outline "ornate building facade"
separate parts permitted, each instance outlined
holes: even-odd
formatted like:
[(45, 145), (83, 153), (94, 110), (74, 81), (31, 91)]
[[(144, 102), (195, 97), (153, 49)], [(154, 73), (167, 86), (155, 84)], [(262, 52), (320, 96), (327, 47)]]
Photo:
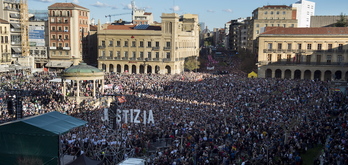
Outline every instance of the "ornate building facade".
[(348, 80), (348, 27), (330, 27), (308, 28), (299, 28), (269, 27), (258, 38), (259, 45), (258, 58), (258, 76), (262, 78), (276, 78), (299, 79), (325, 80)]
[(163, 13), (161, 17), (162, 21), (160, 25), (107, 25), (103, 28), (99, 23), (97, 32), (98, 42), (98, 68), (107, 72), (116, 72), (121, 73), (125, 72), (134, 73), (148, 73), (171, 74), (180, 73), (184, 71), (184, 64), (185, 58), (193, 56), (199, 57), (199, 36), (198, 15), (192, 14), (185, 14), (180, 16), (174, 13), (167, 14)]

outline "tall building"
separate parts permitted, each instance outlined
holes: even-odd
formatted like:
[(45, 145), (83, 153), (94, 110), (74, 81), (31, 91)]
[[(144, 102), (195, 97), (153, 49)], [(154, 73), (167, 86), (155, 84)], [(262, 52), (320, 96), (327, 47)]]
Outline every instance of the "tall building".
[(29, 55), (28, 29), (28, 9), (27, 2), (24, 0), (1, 0), (0, 3), (0, 18), (9, 22), (10, 24), (10, 30), (11, 52), (13, 63), (18, 63), (18, 59)]
[(43, 21), (39, 20), (38, 21), (32, 20), (30, 21), (29, 22), (29, 43), (30, 47), (29, 54), (34, 58), (35, 64), (34, 68), (43, 68), (44, 66), (48, 61), (48, 55), (47, 51), (48, 39), (47, 21)]
[(148, 73), (171, 74), (180, 73), (184, 71), (184, 64), (185, 58), (193, 56), (198, 57), (199, 55), (199, 36), (198, 15), (192, 14), (185, 14), (180, 16), (174, 13), (167, 14), (163, 13), (161, 17), (162, 21), (160, 26), (158, 25), (109, 25), (104, 27), (99, 23), (97, 32), (98, 42), (98, 68), (108, 72), (116, 72), (121, 73), (125, 72), (134, 73)]
[(278, 78), (295, 79), (328, 80), (348, 80), (348, 45), (347, 41), (348, 35), (348, 27), (330, 27), (308, 28), (299, 28), (269, 27), (258, 38), (259, 45), (258, 60), (258, 76), (262, 78)]
[(132, 20), (133, 24), (137, 24), (142, 25), (142, 24), (147, 25), (152, 25), (154, 22), (153, 18), (153, 14), (149, 12), (145, 12), (145, 10), (143, 9), (139, 9), (135, 7), (135, 3), (136, 2), (132, 1)]
[(296, 10), (297, 9), (290, 6), (282, 5), (268, 5), (266, 6), (260, 7), (254, 10), (252, 14), (252, 19), (250, 24), (250, 28), (248, 28), (248, 38), (247, 49), (249, 49), (256, 54), (257, 50), (257, 44), (255, 41), (259, 34), (260, 34), (264, 31), (265, 27), (297, 27)]
[(10, 48), (11, 50), (10, 39), (10, 24), (8, 21), (1, 19), (0, 20), (0, 36), (1, 40), (0, 45), (0, 65), (9, 64), (11, 64), (11, 53)]
[(229, 21), (231, 22), (229, 29), (229, 49), (233, 51), (239, 51), (239, 49), (245, 49), (246, 47), (247, 39), (247, 35), (248, 21), (250, 21), (250, 17), (246, 18), (248, 19), (243, 18), (239, 18), (234, 20)]
[(72, 3), (56, 3), (48, 7), (48, 15), (49, 43), (49, 56), (50, 60), (45, 66), (54, 69), (63, 69), (69, 67), (73, 64), (76, 65), (87, 58), (88, 58), (88, 44), (86, 36), (87, 36), (89, 31), (90, 25), (90, 20), (89, 18), (90, 14), (89, 9)]
[(315, 2), (313, 2), (305, 0), (299, 0), (299, 1), (293, 4), (292, 3), (292, 7), (294, 7), (297, 9), (296, 14), (296, 18), (298, 21), (297, 27), (310, 27), (311, 21), (311, 16), (314, 16), (315, 14)]

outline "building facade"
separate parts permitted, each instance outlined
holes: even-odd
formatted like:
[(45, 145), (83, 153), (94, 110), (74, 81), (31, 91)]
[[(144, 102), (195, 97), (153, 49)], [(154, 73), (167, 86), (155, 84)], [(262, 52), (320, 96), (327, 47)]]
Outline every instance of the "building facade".
[(310, 28), (311, 27), (334, 27), (338, 20), (339, 20), (343, 17), (344, 19), (348, 20), (348, 16), (334, 15), (329, 15), (325, 16), (311, 16)]
[(325, 80), (341, 80), (348, 81), (348, 27), (332, 27), (310, 28), (296, 28), (270, 27), (258, 37), (259, 46), (258, 67), (258, 76), (262, 78), (275, 78), (298, 79)]
[(199, 55), (199, 36), (198, 15), (192, 14), (185, 14), (180, 16), (174, 13), (169, 14), (163, 13), (161, 17), (161, 26), (153, 25), (110, 25), (103, 27), (99, 24), (97, 33), (98, 37), (98, 68), (107, 72), (116, 72), (121, 73), (125, 72), (134, 73), (148, 73), (171, 74), (180, 73), (184, 71), (184, 64), (185, 58)]
[(298, 21), (297, 27), (310, 27), (311, 21), (311, 16), (314, 16), (315, 14), (315, 2), (313, 2), (305, 0), (299, 0), (299, 1), (293, 4), (292, 3), (292, 8), (293, 7), (297, 9), (296, 14), (296, 18)]
[(1, 0), (0, 3), (0, 18), (9, 22), (10, 24), (10, 31), (9, 29), (10, 35), (11, 55), (13, 63), (17, 63), (19, 58), (30, 55), (29, 54), (28, 29), (28, 9), (27, 2), (24, 0)]
[(247, 44), (247, 35), (249, 24), (250, 17), (246, 18), (239, 18), (231, 21), (229, 36), (229, 49), (233, 51), (239, 51), (239, 49), (245, 49)]
[(257, 37), (263, 32), (265, 27), (297, 27), (296, 10), (296, 8), (284, 5), (270, 5), (266, 6), (260, 7), (254, 10), (252, 14), (252, 19), (250, 25), (248, 33), (248, 38), (247, 49), (249, 49), (256, 54), (257, 50), (257, 43), (255, 42)]
[(35, 63), (35, 67), (33, 68), (43, 68), (44, 66), (48, 61), (48, 54), (47, 50), (48, 40), (47, 21), (38, 21), (32, 20), (30, 21), (29, 22), (29, 44), (30, 48), (29, 53), (34, 59)]
[(83, 7), (72, 3), (56, 3), (48, 7), (48, 15), (49, 49), (49, 55), (50, 61), (46, 65), (46, 67), (53, 68), (66, 68), (71, 66), (72, 64), (77, 65), (79, 62), (84, 61), (84, 58), (88, 58), (88, 43), (86, 37), (88, 35), (90, 24), (90, 14), (89, 9)]
[(10, 25), (8, 21), (1, 19), (0, 20), (0, 36), (1, 40), (0, 45), (0, 65), (6, 65), (11, 64), (11, 53), (10, 36)]

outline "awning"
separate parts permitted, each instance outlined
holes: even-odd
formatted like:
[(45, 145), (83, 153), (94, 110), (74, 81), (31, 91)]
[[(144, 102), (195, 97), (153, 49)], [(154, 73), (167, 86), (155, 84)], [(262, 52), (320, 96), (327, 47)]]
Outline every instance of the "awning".
[(20, 18), (19, 14), (15, 13), (10, 13), (10, 18)]
[(68, 61), (49, 61), (45, 66), (45, 67), (62, 68), (66, 68), (70, 67), (73, 63), (74, 62)]
[(21, 53), (22, 51), (20, 47), (12, 47), (12, 50), (17, 53)]
[(16, 29), (20, 29), (20, 24), (18, 23), (10, 23), (11, 26)]

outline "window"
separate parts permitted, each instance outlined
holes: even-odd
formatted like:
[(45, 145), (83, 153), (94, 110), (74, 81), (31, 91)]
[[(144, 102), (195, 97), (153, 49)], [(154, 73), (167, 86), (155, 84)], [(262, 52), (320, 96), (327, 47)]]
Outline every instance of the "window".
[(278, 43), (278, 48), (277, 46), (278, 50), (280, 50), (282, 49), (282, 43)]
[(287, 12), (283, 11), (283, 15), (287, 14), (285, 13)]
[(128, 41), (124, 41), (124, 47), (128, 47)]
[(52, 47), (56, 47), (56, 43), (52, 43)]
[(302, 48), (302, 44), (298, 44), (298, 49), (301, 50)]
[(117, 41), (116, 44), (117, 47), (120, 47), (121, 46), (120, 41)]
[(256, 27), (259, 27), (259, 24), (256, 24)]
[(272, 10), (270, 13), (270, 14), (274, 14)]
[(266, 12), (265, 10), (264, 14), (268, 14), (267, 10)]
[(317, 55), (317, 57), (316, 62), (319, 63), (321, 62), (321, 55)]
[(134, 50), (132, 53), (132, 58), (136, 58), (136, 52)]
[(56, 39), (56, 35), (52, 35), (52, 39)]
[(152, 47), (151, 44), (151, 42), (149, 40), (147, 47)]
[(113, 51), (109, 51), (109, 55), (112, 59), (113, 57)]
[(272, 49), (272, 43), (268, 43), (267, 47), (268, 49)]
[(136, 47), (136, 41), (132, 41), (132, 47)]
[(278, 15), (281, 13), (278, 11), (275, 13)]
[(271, 62), (272, 60), (272, 54), (268, 54), (267, 57), (267, 61)]
[(328, 51), (331, 52), (333, 47), (332, 48), (333, 45), (332, 44), (328, 44)]
[(290, 50), (292, 49), (292, 44), (290, 43), (288, 43), (288, 45), (287, 49)]
[(166, 47), (168, 48), (172, 47), (170, 45), (170, 42), (166, 42)]
[(286, 24), (283, 24), (283, 27), (286, 27)]
[(65, 47), (69, 47), (69, 43), (65, 43)]
[(344, 50), (343, 49), (343, 44), (339, 44), (338, 49), (340, 51)]
[(312, 49), (312, 44), (307, 44), (307, 49), (310, 50)]
[(159, 47), (159, 42), (156, 42), (156, 47)]
[(277, 54), (277, 62), (281, 62), (281, 54)]
[(113, 45), (113, 41), (109, 41), (109, 47), (112, 47)]
[(259, 30), (256, 30), (256, 34), (259, 34)]
[(105, 41), (102, 41), (101, 46), (104, 47), (105, 47)]
[(287, 54), (287, 61), (288, 63), (291, 62), (291, 54)]
[(105, 51), (102, 51), (102, 57), (105, 57), (106, 53), (105, 55)]
[(127, 58), (128, 58), (128, 51), (125, 51), (124, 53), (124, 57)]
[(140, 43), (140, 47), (144, 47), (144, 42), (142, 41), (140, 41), (139, 45)]
[(169, 59), (171, 58), (170, 52), (167, 52), (166, 54), (166, 58)]
[(121, 54), (120, 50), (119, 52), (118, 50), (116, 56), (117, 54), (117, 58), (120, 58)]
[(311, 61), (311, 55), (307, 55), (306, 58), (306, 63), (310, 63)]
[(322, 44), (318, 44), (317, 50), (322, 50)]
[(150, 59), (152, 58), (151, 55), (152, 57), (151, 52), (148, 52), (147, 58)]
[(144, 52), (140, 52), (140, 58), (143, 59), (144, 57)]
[(342, 63), (343, 61), (343, 56), (342, 55), (338, 55), (337, 57), (337, 61), (338, 63)]
[(332, 55), (331, 57), (331, 55), (327, 55), (327, 64), (330, 64), (331, 62)]
[(159, 52), (156, 52), (155, 55), (158, 60), (159, 58)]
[(56, 29), (53, 25), (51, 28), (52, 31), (55, 31)]

